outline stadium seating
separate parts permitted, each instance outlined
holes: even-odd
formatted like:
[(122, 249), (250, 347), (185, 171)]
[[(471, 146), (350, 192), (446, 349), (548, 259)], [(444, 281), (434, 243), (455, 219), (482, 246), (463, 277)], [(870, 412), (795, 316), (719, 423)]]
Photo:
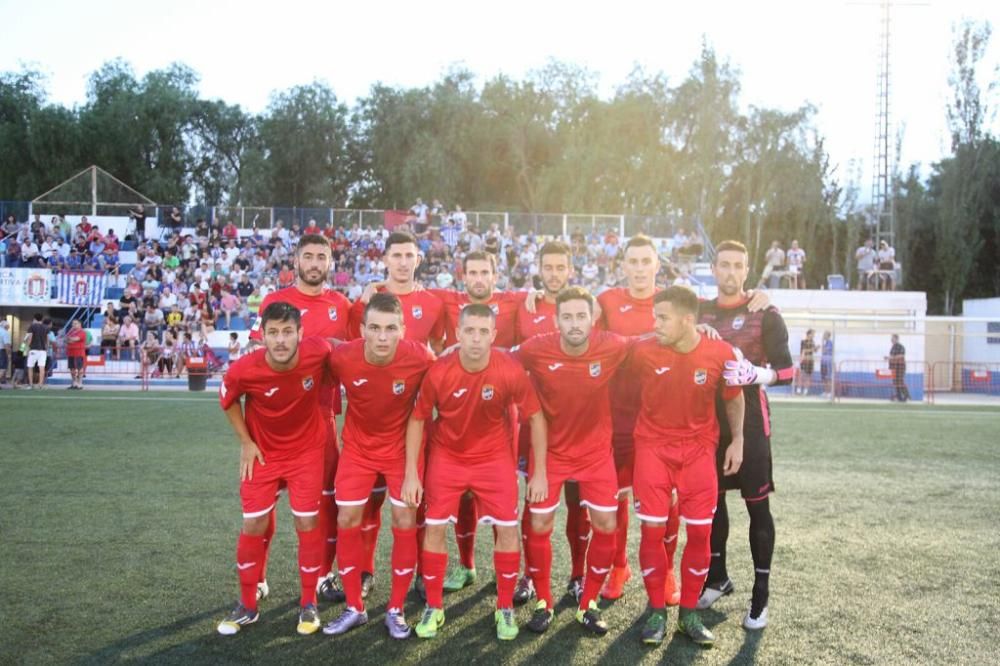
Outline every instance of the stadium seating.
[(827, 276), (827, 289), (832, 290), (847, 290), (847, 284), (843, 275), (837, 274), (832, 274)]

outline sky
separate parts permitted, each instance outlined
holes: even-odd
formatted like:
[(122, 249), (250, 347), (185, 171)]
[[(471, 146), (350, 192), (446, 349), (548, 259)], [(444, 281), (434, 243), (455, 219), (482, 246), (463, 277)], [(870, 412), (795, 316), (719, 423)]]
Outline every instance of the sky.
[[(648, 72), (664, 72), (671, 83), (680, 83), (698, 57), (703, 38), (742, 75), (741, 104), (792, 110), (808, 102), (817, 108), (815, 119), (841, 183), (856, 180), (862, 201), (869, 197), (873, 157), (879, 17), (878, 3), (865, 0), (706, 0), (684, 2), (619, 0), (605, 3), (508, 0), (502, 3), (458, 2), (307, 2), (288, 0), (279, 3), (175, 0), (168, 3), (91, 0), (87, 2), (0, 0), (0, 25), (5, 25), (0, 71), (17, 71), (24, 65), (45, 73), (50, 102), (71, 107), (85, 103), (87, 77), (109, 59), (124, 57), (140, 76), (179, 60), (200, 74), (200, 96), (239, 104), (253, 113), (265, 110), (271, 92), (318, 80), (327, 83), (348, 105), (367, 94), (374, 83), (412, 87), (432, 84), (450, 67), (460, 64), (484, 80), (502, 72), (517, 79), (555, 59), (587, 67), (598, 75), (602, 94), (609, 96), (637, 64)], [(894, 132), (902, 132), (901, 165), (930, 164), (948, 153), (949, 141), (945, 117), (953, 27), (964, 18), (988, 22), (1000, 30), (1000, 3), (983, 0), (901, 0), (892, 11), (891, 115)], [(994, 35), (981, 72), (983, 80), (1000, 80), (1000, 35)], [(993, 115), (989, 126), (997, 133), (998, 117)]]

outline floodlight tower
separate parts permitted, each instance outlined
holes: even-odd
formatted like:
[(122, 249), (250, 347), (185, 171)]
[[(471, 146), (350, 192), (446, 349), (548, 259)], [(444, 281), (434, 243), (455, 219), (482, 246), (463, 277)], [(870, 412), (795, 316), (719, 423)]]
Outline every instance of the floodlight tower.
[(895, 246), (895, 228), (894, 199), (891, 192), (891, 181), (892, 173), (890, 151), (891, 122), (890, 113), (890, 37), (891, 33), (890, 12), (891, 4), (890, 0), (881, 0), (879, 9), (880, 17), (880, 34), (876, 88), (875, 134), (872, 191), (873, 226), (875, 227), (875, 248), (879, 246), (879, 241), (886, 240), (890, 246)]

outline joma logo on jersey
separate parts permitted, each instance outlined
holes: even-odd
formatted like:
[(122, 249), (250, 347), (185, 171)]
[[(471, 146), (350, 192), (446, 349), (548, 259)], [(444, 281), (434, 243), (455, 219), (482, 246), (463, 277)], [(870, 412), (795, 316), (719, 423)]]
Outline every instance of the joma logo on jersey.
[(695, 384), (700, 385), (704, 385), (707, 381), (708, 377), (708, 373), (706, 369), (696, 369), (694, 373), (694, 380)]
[(492, 400), (494, 396), (494, 387), (488, 384), (483, 386), (481, 394), (483, 400)]
[(421, 306), (413, 306), (411, 311), (413, 318), (418, 320), (422, 318), (423, 312)]
[(595, 378), (601, 375), (601, 363), (599, 361), (589, 364), (589, 375)]
[(404, 393), (405, 389), (405, 380), (401, 379), (397, 379), (393, 381), (392, 391), (394, 395), (400, 395)]
[(732, 322), (732, 326), (733, 330), (740, 330), (744, 327), (745, 319), (742, 315), (734, 318)]
[(499, 315), (499, 305), (495, 303), (493, 303), (489, 305), (489, 306), (494, 315)]
[(338, 321), (338, 312), (336, 307), (330, 307), (328, 310), (328, 316), (331, 321)]
[(302, 379), (302, 384), (303, 388), (307, 391), (312, 390), (314, 385), (314, 381), (312, 376), (308, 376)]

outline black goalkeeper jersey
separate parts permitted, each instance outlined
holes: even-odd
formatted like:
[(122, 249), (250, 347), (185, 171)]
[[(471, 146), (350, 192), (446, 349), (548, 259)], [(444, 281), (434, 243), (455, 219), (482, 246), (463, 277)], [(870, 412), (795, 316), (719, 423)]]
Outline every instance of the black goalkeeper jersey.
[[(748, 300), (734, 306), (720, 306), (716, 298), (700, 303), (700, 323), (714, 327), (724, 340), (738, 349), (755, 365), (773, 369), (777, 375), (776, 385), (786, 385), (792, 382), (794, 375), (794, 366), (788, 343), (788, 332), (784, 321), (777, 308), (772, 306), (760, 311), (751, 313), (747, 308)], [(770, 436), (770, 423), (767, 396), (761, 385), (744, 386), (745, 405), (744, 437), (759, 436)], [(720, 442), (726, 444), (730, 439), (724, 407), (720, 398), (717, 402), (717, 411), (721, 429)]]

